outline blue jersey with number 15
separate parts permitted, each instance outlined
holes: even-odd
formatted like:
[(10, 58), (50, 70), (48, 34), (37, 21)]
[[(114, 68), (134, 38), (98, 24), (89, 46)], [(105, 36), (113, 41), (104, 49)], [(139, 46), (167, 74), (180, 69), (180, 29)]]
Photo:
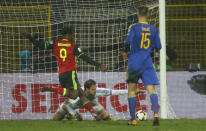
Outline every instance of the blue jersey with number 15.
[(159, 50), (160, 48), (161, 50), (161, 45), (158, 31), (157, 30), (153, 25), (145, 23), (137, 23), (130, 26), (129, 29), (125, 43), (125, 48), (130, 48), (130, 53), (128, 57), (128, 71), (134, 71), (143, 72), (144, 70), (153, 66), (152, 61), (152, 59), (150, 55), (152, 49), (154, 48)]

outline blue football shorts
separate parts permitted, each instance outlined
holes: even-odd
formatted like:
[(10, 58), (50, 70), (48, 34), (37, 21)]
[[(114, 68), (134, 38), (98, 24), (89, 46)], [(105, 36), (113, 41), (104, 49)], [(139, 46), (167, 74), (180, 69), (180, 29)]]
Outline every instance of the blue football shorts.
[(159, 85), (159, 81), (154, 68), (152, 67), (150, 67), (146, 69), (142, 72), (141, 73), (137, 71), (132, 70), (128, 71), (128, 76), (127, 83), (138, 83), (139, 79), (143, 80), (142, 81), (143, 86), (152, 85)]

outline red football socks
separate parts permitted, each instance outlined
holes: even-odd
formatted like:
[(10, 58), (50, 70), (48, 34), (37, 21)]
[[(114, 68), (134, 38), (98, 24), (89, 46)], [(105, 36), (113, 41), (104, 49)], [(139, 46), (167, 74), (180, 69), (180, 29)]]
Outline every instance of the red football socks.
[(87, 103), (83, 106), (93, 114), (97, 114), (96, 113), (93, 108), (90, 102)]
[(51, 87), (51, 91), (56, 92), (62, 95), (63, 96), (68, 96), (69, 94), (69, 90), (67, 90), (67, 89), (60, 86), (61, 87)]

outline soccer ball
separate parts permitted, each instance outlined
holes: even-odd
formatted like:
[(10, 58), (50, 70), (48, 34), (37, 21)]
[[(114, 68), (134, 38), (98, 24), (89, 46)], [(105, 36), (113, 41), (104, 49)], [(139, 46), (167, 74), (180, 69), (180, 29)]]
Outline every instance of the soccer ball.
[(147, 120), (148, 116), (148, 113), (146, 111), (142, 110), (138, 110), (136, 113), (136, 119), (140, 121), (142, 121)]

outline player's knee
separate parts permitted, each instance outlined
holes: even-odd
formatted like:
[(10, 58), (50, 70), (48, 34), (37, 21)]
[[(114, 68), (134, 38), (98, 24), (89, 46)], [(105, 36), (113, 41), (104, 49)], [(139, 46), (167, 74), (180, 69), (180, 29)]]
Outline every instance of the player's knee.
[(59, 119), (57, 117), (53, 117), (53, 120), (58, 121)]
[(61, 116), (58, 114), (54, 114), (53, 119), (53, 120), (58, 121), (62, 120), (63, 119), (62, 116)]
[(134, 91), (130, 91), (129, 93), (128, 91), (128, 96), (129, 98), (134, 97), (136, 96), (136, 92)]
[(156, 91), (154, 86), (153, 85), (149, 85), (147, 86), (146, 86), (149, 94), (156, 94)]
[(105, 116), (101, 119), (106, 120), (110, 120), (110, 116), (108, 115), (106, 116)]
[(72, 99), (75, 99), (79, 96), (75, 95), (70, 95), (71, 100)]
[(136, 83), (129, 83), (128, 86), (128, 97), (135, 97), (136, 95)]
[(105, 120), (109, 120), (110, 119), (110, 115), (105, 111), (104, 111), (102, 116), (104, 117), (101, 119)]
[(70, 93), (69, 98), (74, 99), (76, 99), (78, 96), (78, 91), (74, 90), (70, 91)]

